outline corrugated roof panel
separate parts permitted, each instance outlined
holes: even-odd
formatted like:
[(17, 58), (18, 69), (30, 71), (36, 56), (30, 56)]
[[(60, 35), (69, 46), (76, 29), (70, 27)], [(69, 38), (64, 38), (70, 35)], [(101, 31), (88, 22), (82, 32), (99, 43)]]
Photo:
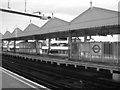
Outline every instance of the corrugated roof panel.
[(39, 30), (37, 29), (41, 28), (36, 25), (32, 23), (31, 23), (25, 28), (24, 32), (28, 32), (36, 30)]
[(118, 12), (116, 11), (114, 11), (106, 9), (95, 7), (94, 7), (87, 9), (87, 10), (74, 19), (70, 22), (70, 28), (71, 30), (78, 29), (87, 28), (94, 27), (103, 26), (110, 25), (114, 25), (118, 24)]
[(68, 22), (58, 18), (54, 17), (55, 18), (52, 18), (40, 28), (42, 29), (38, 31), (34, 34), (41, 34), (50, 33), (62, 31), (65, 31), (69, 29), (69, 28), (68, 24), (69, 26)]
[[(43, 29), (41, 30), (41, 34), (52, 33), (57, 32), (68, 31), (69, 29), (69, 25), (63, 25), (63, 26), (51, 28), (47, 29)], [(40, 32), (39, 31), (39, 33), (40, 33)]]
[(19, 37), (19, 34), (23, 33), (22, 32), (22, 30), (18, 28), (15, 28), (15, 29), (11, 35), (11, 37)]
[(11, 37), (11, 33), (8, 31), (7, 30), (3, 36), (3, 39), (6, 39)]
[[(47, 23), (44, 24), (41, 28), (31, 23), (32, 24), (29, 24), (23, 32), (19, 32), (21, 33), (17, 36), (20, 37), (32, 35), (38, 35), (42, 34), (51, 33), (65, 31), (73, 30), (78, 29), (88, 28), (95, 27), (103, 26), (112, 25), (117, 25), (118, 23), (118, 12), (116, 11), (114, 11), (106, 9), (95, 7), (91, 7), (93, 8), (89, 8), (84, 12), (70, 22), (70, 23), (61, 19), (55, 17), (50, 19)], [(7, 31), (3, 37), (6, 38), (10, 38), (10, 32)]]
[(21, 34), (20, 37), (23, 36), (33, 35), (36, 31), (40, 30), (40, 26), (39, 28), (37, 25), (30, 23), (32, 24), (29, 24)]
[(40, 28), (44, 29), (53, 28), (54, 28), (62, 26), (68, 24), (68, 22), (58, 18), (54, 17), (52, 18)]

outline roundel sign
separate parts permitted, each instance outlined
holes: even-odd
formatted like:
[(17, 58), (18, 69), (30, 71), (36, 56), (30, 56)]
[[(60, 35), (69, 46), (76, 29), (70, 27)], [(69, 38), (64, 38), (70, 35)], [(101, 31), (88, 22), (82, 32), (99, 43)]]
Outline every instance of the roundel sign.
[(99, 45), (95, 44), (92, 49), (93, 49), (94, 54), (95, 53), (99, 53), (101, 48), (100, 47)]
[(102, 43), (91, 43), (91, 54), (94, 55), (101, 55), (102, 53)]

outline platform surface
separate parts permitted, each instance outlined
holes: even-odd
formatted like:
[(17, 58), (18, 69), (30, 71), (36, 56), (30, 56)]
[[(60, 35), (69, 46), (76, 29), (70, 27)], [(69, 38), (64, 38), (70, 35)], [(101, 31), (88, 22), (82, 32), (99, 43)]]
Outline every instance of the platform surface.
[(32, 83), (32, 81), (22, 78), (22, 76), (20, 76), (8, 70), (1, 67), (0, 68), (0, 90), (2, 87), (2, 90), (6, 89), (9, 90), (9, 89), (12, 90), (13, 89), (14, 90), (18, 89), (23, 90), (47, 90), (47, 88), (41, 85), (38, 85), (34, 83)]

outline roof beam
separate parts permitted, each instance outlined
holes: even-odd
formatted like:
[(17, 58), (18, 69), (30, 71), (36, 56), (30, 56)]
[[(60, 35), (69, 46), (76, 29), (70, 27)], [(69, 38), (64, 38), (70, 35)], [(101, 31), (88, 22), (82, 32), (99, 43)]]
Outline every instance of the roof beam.
[[(45, 20), (43, 16), (33, 14), (26, 12), (18, 11), (9, 9), (1, 8), (0, 7), (0, 11), (9, 13), (22, 15), (27, 16), (29, 16), (39, 18)], [(47, 15), (47, 19), (50, 19), (52, 17), (48, 16)]]

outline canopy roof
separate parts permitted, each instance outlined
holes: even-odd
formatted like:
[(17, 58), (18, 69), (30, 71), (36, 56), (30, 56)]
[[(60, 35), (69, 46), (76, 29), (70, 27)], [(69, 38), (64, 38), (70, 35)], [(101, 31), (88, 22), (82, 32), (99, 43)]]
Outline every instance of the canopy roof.
[(22, 33), (20, 33), (19, 37), (25, 36), (34, 35), (35, 32), (39, 30), (41, 30), (39, 29), (41, 28), (36, 25), (31, 23), (31, 24), (28, 25)]
[(19, 36), (22, 32), (22, 30), (18, 28), (17, 28), (12, 32), (11, 37), (12, 38), (19, 37)]
[(7, 30), (3, 36), (3, 39), (6, 39), (11, 37), (11, 33), (8, 31)]
[[(118, 14), (120, 12), (111, 10), (95, 7), (90, 7), (92, 8), (89, 8), (85, 11), (70, 22), (65, 21), (61, 19), (55, 17), (51, 18), (48, 22), (44, 24), (41, 28), (33, 24), (32, 23), (28, 25), (24, 31), (19, 33), (18, 36), (19, 37), (23, 39), (25, 38), (29, 39), (33, 38), (31, 36), (35, 37), (35, 36), (39, 38), (43, 37), (47, 38), (50, 34), (53, 37), (57, 37), (62, 36), (62, 38), (65, 34), (65, 36), (69, 36), (69, 32), (70, 32), (74, 35), (72, 36), (81, 36), (88, 35), (105, 34), (120, 34), (120, 30), (118, 30), (118, 25), (120, 25), (118, 22), (119, 17), (120, 18)], [(10, 38), (9, 32), (6, 32), (4, 36), (4, 38)], [(12, 36), (15, 36), (15, 32), (14, 35)]]
[(68, 24), (69, 26), (68, 22), (58, 18), (54, 17), (52, 18), (46, 23), (42, 26), (40, 30), (35, 33), (38, 34), (43, 34), (57, 32), (64, 31), (69, 29), (69, 28)]
[(84, 12), (78, 16), (70, 22), (70, 29), (73, 30), (86, 28), (97, 27), (103, 26), (114, 25), (118, 25), (118, 12), (116, 11), (106, 9), (95, 7), (91, 7), (93, 8), (89, 8)]

